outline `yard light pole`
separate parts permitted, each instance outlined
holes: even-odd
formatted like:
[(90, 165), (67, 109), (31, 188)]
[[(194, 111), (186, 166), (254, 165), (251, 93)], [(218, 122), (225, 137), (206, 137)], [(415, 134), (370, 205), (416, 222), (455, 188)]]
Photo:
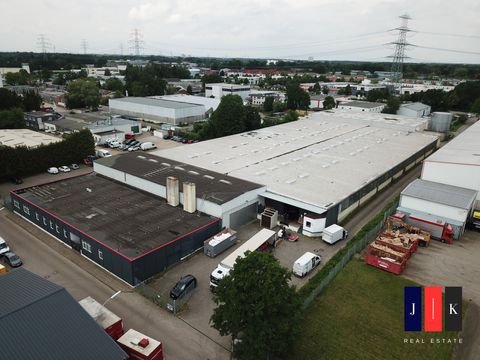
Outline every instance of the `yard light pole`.
[(106, 300), (102, 305), (103, 306), (108, 302), (113, 299), (117, 296), (123, 291), (119, 290)]

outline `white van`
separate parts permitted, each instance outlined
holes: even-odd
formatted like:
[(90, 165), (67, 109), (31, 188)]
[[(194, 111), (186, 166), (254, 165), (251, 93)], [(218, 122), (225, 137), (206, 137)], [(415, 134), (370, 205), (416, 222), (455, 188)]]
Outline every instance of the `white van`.
[(310, 252), (306, 252), (299, 258), (294, 262), (293, 269), (293, 274), (300, 277), (304, 277), (306, 275), (317, 266), (321, 263), (321, 256), (317, 255)]
[(140, 146), (141, 149), (145, 151), (146, 150), (155, 149), (156, 147), (156, 145), (154, 143), (150, 142), (143, 142)]
[(10, 249), (7, 244), (5, 240), (1, 237), (0, 238), (0, 255), (2, 255), (10, 251)]
[(112, 156), (110, 152), (108, 150), (100, 149), (102, 150), (97, 150), (97, 156), (101, 158), (110, 157)]

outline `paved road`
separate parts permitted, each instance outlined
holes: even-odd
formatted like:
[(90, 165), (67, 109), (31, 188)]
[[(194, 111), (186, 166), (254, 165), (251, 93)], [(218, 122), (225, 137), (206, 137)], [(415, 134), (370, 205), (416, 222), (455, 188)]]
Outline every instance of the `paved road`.
[(102, 303), (118, 290), (122, 290), (122, 293), (107, 303), (107, 307), (122, 318), (126, 329), (133, 328), (163, 342), (167, 359), (229, 359), (230, 355), (228, 351), (171, 314), (161, 309), (122, 283), (49, 236), (3, 208), (0, 212), (0, 235), (6, 239), (11, 247), (19, 254), (24, 261), (25, 268), (53, 282), (65, 287), (75, 299), (79, 300), (87, 296), (91, 296)]

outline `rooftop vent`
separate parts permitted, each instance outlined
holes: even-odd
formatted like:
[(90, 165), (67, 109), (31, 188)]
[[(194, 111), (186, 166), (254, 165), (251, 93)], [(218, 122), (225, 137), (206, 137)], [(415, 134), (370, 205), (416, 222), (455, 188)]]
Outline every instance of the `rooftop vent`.
[(291, 180), (287, 180), (286, 183), (288, 184), (292, 184), (296, 182), (296, 179), (289, 179)]
[(304, 173), (302, 174), (301, 174), (297, 177), (304, 179), (302, 178), (307, 178), (309, 175), (309, 173)]
[(264, 175), (267, 173), (264, 171), (258, 171), (260, 172), (256, 172), (255, 175), (258, 176)]
[(185, 169), (179, 166), (175, 166), (174, 169), (178, 170), (185, 171)]
[(331, 165), (325, 164), (321, 166), (323, 167), (321, 168), (327, 168)]
[(155, 159), (148, 159), (148, 161), (156, 163), (157, 163), (159, 162)]
[(199, 175), (199, 173), (195, 171), (191, 170), (189, 170), (188, 173), (195, 175)]
[(171, 164), (164, 162), (160, 163), (165, 166), (170, 167), (171, 165)]
[(224, 179), (220, 179), (219, 182), (230, 185), (231, 185), (233, 184), (229, 181)]
[(212, 180), (216, 178), (210, 175), (203, 175), (204, 178), (207, 178)]

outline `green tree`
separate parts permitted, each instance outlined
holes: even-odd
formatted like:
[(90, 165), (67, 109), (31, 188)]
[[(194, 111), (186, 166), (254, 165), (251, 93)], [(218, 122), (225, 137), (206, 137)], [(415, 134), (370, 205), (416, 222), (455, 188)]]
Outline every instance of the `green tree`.
[(478, 116), (480, 116), (480, 97), (478, 97), (473, 104), (470, 110), (470, 111)]
[(375, 102), (385, 100), (389, 98), (389, 94), (387, 89), (373, 89), (367, 92), (367, 101), (371, 102)]
[(458, 84), (449, 94), (449, 107), (454, 110), (466, 111), (470, 110), (473, 104), (480, 95), (480, 81), (468, 81)]
[(270, 96), (267, 96), (265, 99), (263, 106), (264, 111), (267, 112), (272, 112), (273, 110), (274, 97)]
[(399, 97), (396, 96), (392, 96), (388, 98), (386, 107), (382, 110), (382, 113), (392, 114), (396, 114), (396, 113), (400, 106), (401, 102)]
[(279, 101), (274, 101), (273, 106), (273, 112), (276, 113), (284, 112), (287, 108), (287, 104), (285, 102)]
[(235, 339), (242, 339), (234, 347), (234, 356), (243, 359), (266, 359), (277, 356), (285, 359), (299, 330), (300, 316), (300, 304), (294, 287), (287, 284), (292, 274), (280, 265), (278, 260), (268, 253), (252, 252), (242, 258), (238, 258), (234, 267), (228, 276), (222, 279), (214, 295), (214, 301), (217, 306), (211, 318), (212, 325), (223, 335), (230, 335)]
[(10, 109), (16, 107), (21, 107), (22, 105), (22, 98), (16, 94), (16, 93), (5, 88), (0, 88), (0, 110), (5, 110)]
[(8, 110), (0, 110), (0, 129), (19, 129), (25, 127), (25, 123), (23, 115), (23, 110), (20, 108), (12, 108)]
[(95, 81), (88, 79), (78, 79), (71, 82), (67, 87), (66, 106), (71, 109), (74, 108), (78, 108), (89, 107), (93, 109), (97, 109), (100, 102), (100, 93)]
[(323, 102), (323, 107), (326, 111), (327, 110), (331, 109), (335, 107), (335, 101), (333, 97), (331, 96), (327, 96)]
[(192, 95), (193, 93), (192, 86), (190, 85), (188, 85), (186, 90), (187, 94)]
[(8, 72), (5, 76), (5, 81), (7, 85), (27, 85), (30, 81), (31, 77), (29, 73), (23, 69), (21, 69), (21, 70), (15, 73), (11, 72)]
[(107, 68), (106, 70), (105, 68), (104, 75), (105, 76), (109, 76), (107, 77), (111, 76), (111, 71)]
[(213, 113), (210, 120), (215, 137), (220, 137), (235, 134), (246, 131), (246, 113), (242, 98), (237, 95), (228, 95), (222, 97), (219, 106)]
[(121, 80), (117, 78), (110, 78), (105, 81), (104, 88), (111, 91), (116, 91), (123, 92), (124, 88), (124, 86)]
[(352, 95), (352, 90), (349, 84), (348, 83), (344, 90), (345, 95), (348, 95), (346, 96)]
[(289, 110), (283, 118), (283, 122), (289, 122), (298, 120), (299, 116), (297, 112), (294, 110)]
[(324, 95), (328, 95), (329, 91), (329, 88), (327, 86), (323, 86), (322, 88), (322, 92)]
[(35, 110), (39, 110), (41, 106), (42, 102), (42, 98), (41, 97), (37, 92), (33, 90), (28, 90), (30, 91), (25, 91), (23, 94), (23, 106), (25, 111), (29, 112)]
[(250, 131), (258, 129), (261, 127), (261, 118), (257, 109), (251, 106), (246, 106), (245, 109), (245, 123), (246, 131)]
[(318, 82), (316, 82), (313, 87), (313, 92), (318, 95), (319, 94), (321, 93), (321, 88)]
[(310, 97), (307, 92), (300, 88), (299, 82), (292, 81), (287, 84), (286, 96), (287, 94), (287, 107), (292, 110), (301, 109), (308, 109), (310, 102)]

